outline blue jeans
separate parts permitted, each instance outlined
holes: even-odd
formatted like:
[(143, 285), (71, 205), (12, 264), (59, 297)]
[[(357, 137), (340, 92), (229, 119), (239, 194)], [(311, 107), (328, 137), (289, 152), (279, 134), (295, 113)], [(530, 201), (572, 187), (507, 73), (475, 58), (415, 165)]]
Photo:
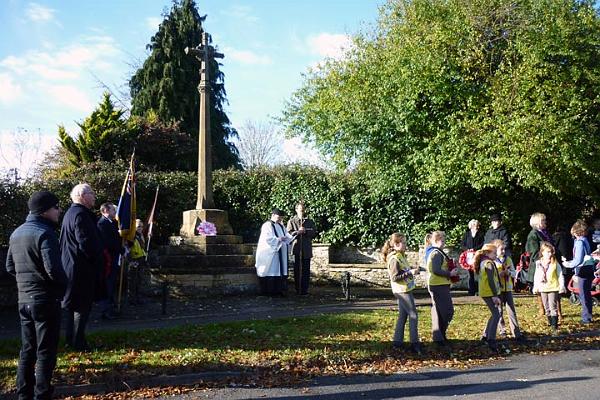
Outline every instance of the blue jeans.
[(52, 374), (56, 364), (57, 349), (59, 338), (61, 314), (59, 302), (47, 304), (19, 304), (19, 311), (21, 326), (21, 339), (22, 343), (17, 371), (17, 393), (19, 399), (51, 399), (53, 391), (51, 383)]
[(593, 302), (591, 294), (592, 284), (594, 277), (594, 266), (584, 266), (579, 269), (577, 276), (578, 276), (578, 281), (577, 286), (579, 291), (579, 295), (581, 302), (581, 315), (582, 321), (592, 321), (592, 310)]

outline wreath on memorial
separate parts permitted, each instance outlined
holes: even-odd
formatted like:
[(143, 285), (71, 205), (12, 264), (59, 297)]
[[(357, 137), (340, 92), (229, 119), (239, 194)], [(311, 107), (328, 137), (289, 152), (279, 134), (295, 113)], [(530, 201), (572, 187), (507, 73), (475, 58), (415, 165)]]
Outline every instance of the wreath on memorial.
[(215, 236), (217, 235), (217, 231), (216, 226), (212, 223), (207, 221), (203, 221), (197, 226), (196, 230), (198, 235), (207, 236)]

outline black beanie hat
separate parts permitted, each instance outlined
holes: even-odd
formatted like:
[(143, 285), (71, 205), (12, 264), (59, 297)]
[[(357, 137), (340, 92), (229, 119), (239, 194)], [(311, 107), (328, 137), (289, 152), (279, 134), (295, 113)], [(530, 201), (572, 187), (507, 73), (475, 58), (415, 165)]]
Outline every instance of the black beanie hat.
[(28, 206), (31, 213), (35, 215), (39, 215), (43, 213), (54, 206), (58, 206), (59, 200), (55, 195), (48, 191), (39, 191), (33, 193), (28, 201)]

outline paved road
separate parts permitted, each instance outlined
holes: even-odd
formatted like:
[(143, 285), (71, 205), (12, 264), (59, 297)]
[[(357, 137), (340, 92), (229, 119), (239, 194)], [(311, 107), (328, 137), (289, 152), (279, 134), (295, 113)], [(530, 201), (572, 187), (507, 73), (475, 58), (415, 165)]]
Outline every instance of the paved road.
[(180, 396), (169, 396), (168, 399), (186, 400), (191, 399), (264, 399), (291, 400), (306, 399), (329, 400), (340, 399), (344, 400), (361, 399), (437, 399), (449, 397), (458, 397), (462, 399), (509, 400), (527, 399), (564, 400), (576, 399), (595, 400), (600, 399), (600, 350), (587, 350), (583, 351), (570, 351), (544, 356), (520, 355), (493, 365), (466, 370), (431, 369), (420, 373), (402, 374), (391, 376), (369, 376), (327, 377), (315, 379), (310, 385), (298, 388), (280, 388), (264, 389), (242, 388), (215, 389), (204, 391), (198, 391)]

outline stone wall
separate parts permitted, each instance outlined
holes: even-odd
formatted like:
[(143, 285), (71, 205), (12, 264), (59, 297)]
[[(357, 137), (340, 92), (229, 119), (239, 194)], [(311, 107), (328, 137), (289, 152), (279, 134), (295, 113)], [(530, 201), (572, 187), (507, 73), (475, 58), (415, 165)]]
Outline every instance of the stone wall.
[[(313, 258), (311, 266), (311, 278), (314, 282), (327, 283), (339, 283), (346, 272), (350, 272), (352, 278), (351, 281), (353, 285), (370, 286), (382, 286), (389, 287), (389, 280), (386, 267), (381, 260), (381, 253), (376, 249), (363, 249), (352, 247), (335, 248), (325, 244), (314, 244), (313, 249)], [(420, 247), (419, 251), (407, 251), (407, 257), (410, 265), (422, 266), (424, 262), (424, 249)], [(468, 285), (468, 272), (459, 268), (460, 281), (452, 285), (452, 289), (466, 289)], [(426, 287), (426, 274), (423, 270), (416, 278), (417, 287)], [(459, 255), (450, 249), (446, 249), (450, 256), (457, 259)]]

